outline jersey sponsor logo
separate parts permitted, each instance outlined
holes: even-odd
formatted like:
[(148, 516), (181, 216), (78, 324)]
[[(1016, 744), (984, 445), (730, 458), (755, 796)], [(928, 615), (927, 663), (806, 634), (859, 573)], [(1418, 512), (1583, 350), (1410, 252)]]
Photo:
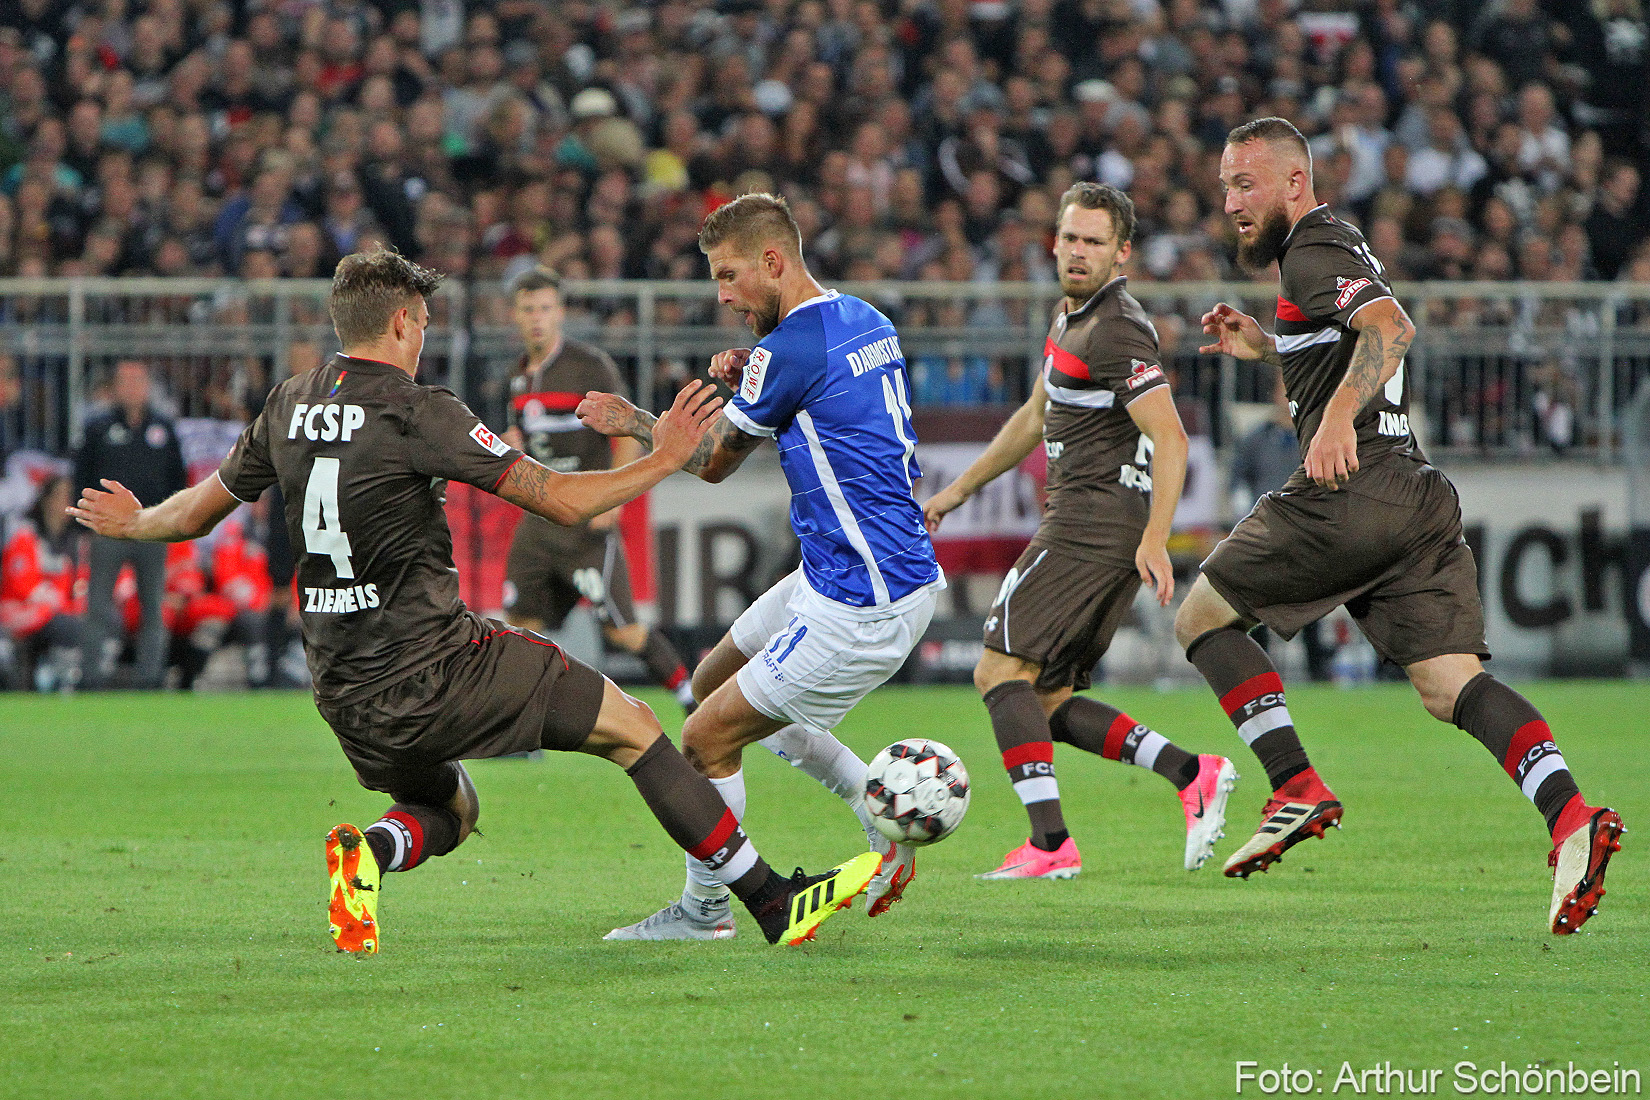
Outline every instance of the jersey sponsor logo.
[(1131, 374), (1125, 382), (1130, 390), (1137, 389), (1149, 383), (1163, 378), (1163, 372), (1156, 364), (1137, 359), (1131, 359)]
[(876, 368), (904, 359), (897, 336), (890, 336), (845, 354), (855, 378)]
[(1336, 277), (1336, 284), (1337, 291), (1336, 304), (1338, 309), (1345, 309), (1358, 293), (1373, 284), (1371, 279), (1365, 278), (1351, 280), (1341, 277)]
[(509, 445), (495, 435), (481, 423), (477, 423), (469, 434), (480, 446), (494, 455), (500, 457), (504, 456), (510, 449)]
[(1377, 429), (1379, 434), (1387, 436), (1407, 437), (1411, 434), (1411, 430), (1408, 416), (1404, 413), (1383, 412), (1379, 413), (1378, 425)]
[(743, 372), (738, 396), (748, 404), (753, 404), (759, 400), (765, 380), (766, 371), (771, 362), (771, 353), (768, 349), (759, 347), (752, 350)]
[(296, 404), (289, 426), (287, 440), (295, 439), (301, 430), (308, 441), (335, 441), (350, 442), (354, 431), (365, 424), (365, 414), (363, 406), (349, 404), (323, 403), (313, 404)]
[(305, 598), (304, 613), (345, 614), (380, 607), (380, 598), (377, 585), (373, 583), (337, 588), (304, 587)]

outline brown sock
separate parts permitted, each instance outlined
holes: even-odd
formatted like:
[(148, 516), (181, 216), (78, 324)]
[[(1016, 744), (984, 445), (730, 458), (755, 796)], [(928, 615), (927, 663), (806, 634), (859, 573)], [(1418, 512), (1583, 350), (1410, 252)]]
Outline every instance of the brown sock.
[(1048, 720), (1030, 682), (1016, 679), (998, 684), (983, 696), (1003, 762), (1016, 792), (1025, 806), (1031, 825), (1031, 843), (1044, 851), (1057, 850), (1068, 836), (1061, 810), (1053, 762), (1053, 745)]
[(701, 861), (747, 905), (777, 878), (743, 831), (733, 813), (708, 779), (695, 770), (663, 733), (627, 771), (655, 817), (672, 839), (692, 856)]
[(461, 823), (457, 815), (446, 808), (397, 801), (377, 822), (365, 829), (364, 837), (383, 872), (411, 870), (429, 858), (447, 854), (457, 846)]
[(1498, 760), (1509, 775), (1542, 814), (1551, 833), (1563, 809), (1579, 791), (1544, 719), (1528, 700), (1484, 671), (1466, 683), (1457, 697), (1452, 722), (1479, 740)]
[(1086, 697), (1072, 696), (1050, 716), (1049, 723), (1054, 739), (1108, 759), (1145, 767), (1169, 780), (1179, 790), (1183, 790), (1197, 778), (1198, 757), (1180, 748), (1159, 734), (1105, 703)]
[(1253, 639), (1237, 627), (1225, 627), (1203, 633), (1187, 647), (1186, 656), (1210, 684), (1240, 735), (1263, 764), (1274, 792), (1311, 765), (1292, 724), (1280, 678), (1266, 653)]

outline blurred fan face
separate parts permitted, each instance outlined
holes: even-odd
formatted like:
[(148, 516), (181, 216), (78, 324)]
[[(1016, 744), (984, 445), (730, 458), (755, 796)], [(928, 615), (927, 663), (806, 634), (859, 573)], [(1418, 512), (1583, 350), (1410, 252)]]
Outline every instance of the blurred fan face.
[(718, 300), (741, 318), (759, 340), (777, 328), (780, 319), (780, 292), (777, 265), (774, 261), (779, 259), (777, 249), (767, 248), (750, 255), (743, 255), (733, 242), (727, 242), (709, 249), (707, 256), (712, 275), (718, 285)]
[(1086, 301), (1119, 273), (1131, 250), (1130, 242), (1119, 242), (1110, 211), (1103, 209), (1087, 209), (1073, 203), (1068, 205), (1060, 218), (1053, 253), (1062, 290), (1069, 299), (1079, 302)]

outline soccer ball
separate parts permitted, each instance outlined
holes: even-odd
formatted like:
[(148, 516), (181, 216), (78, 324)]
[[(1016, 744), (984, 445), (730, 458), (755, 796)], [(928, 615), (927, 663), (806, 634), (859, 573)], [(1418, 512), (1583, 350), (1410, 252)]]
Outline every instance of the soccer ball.
[(882, 835), (898, 844), (925, 845), (935, 843), (951, 834), (962, 821), (970, 800), (970, 783), (966, 767), (952, 750), (939, 742), (919, 737), (896, 742), (878, 753), (869, 764), (866, 783), (866, 804), (873, 817), (873, 824)]

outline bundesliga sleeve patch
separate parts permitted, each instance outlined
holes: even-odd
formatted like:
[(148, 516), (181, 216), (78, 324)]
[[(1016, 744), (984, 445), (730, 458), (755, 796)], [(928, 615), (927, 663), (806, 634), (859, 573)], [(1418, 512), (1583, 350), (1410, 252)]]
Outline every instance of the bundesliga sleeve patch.
[(1372, 285), (1372, 280), (1365, 278), (1351, 280), (1341, 277), (1336, 277), (1336, 284), (1337, 292), (1336, 303), (1337, 309), (1345, 309), (1358, 293)]
[(1164, 376), (1160, 367), (1153, 363), (1137, 359), (1131, 359), (1131, 372), (1126, 381), (1128, 388), (1134, 390), (1151, 383), (1162, 380)]
[(766, 369), (771, 362), (771, 352), (767, 349), (758, 347), (752, 350), (743, 372), (739, 393), (740, 398), (747, 404), (754, 404), (759, 400), (765, 380)]
[(510, 446), (495, 435), (481, 423), (477, 423), (469, 434), (478, 444), (495, 456), (501, 457), (508, 453)]

